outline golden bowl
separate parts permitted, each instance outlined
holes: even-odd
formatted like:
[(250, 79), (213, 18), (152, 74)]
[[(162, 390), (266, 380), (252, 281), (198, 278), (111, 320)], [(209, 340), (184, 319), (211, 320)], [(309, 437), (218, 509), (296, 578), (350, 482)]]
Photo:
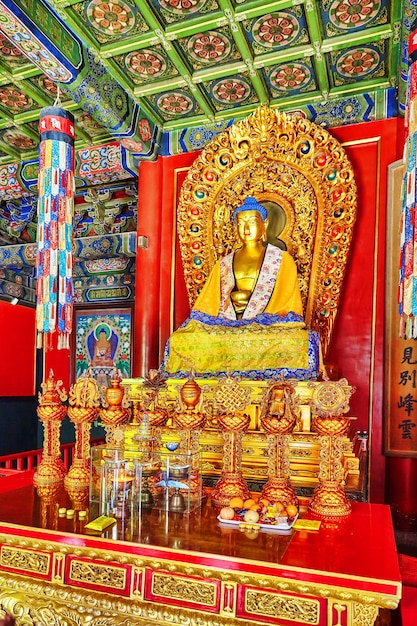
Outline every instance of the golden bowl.
[(312, 423), (311, 427), (313, 431), (320, 435), (337, 436), (345, 435), (348, 431), (350, 426), (351, 418), (347, 417), (329, 417), (313, 416)]
[(222, 429), (236, 432), (245, 430), (249, 425), (250, 421), (250, 417), (245, 414), (236, 414), (221, 414), (217, 416), (218, 423), (219, 423)]
[(266, 433), (271, 434), (288, 434), (292, 432), (295, 426), (296, 422), (296, 416), (286, 417), (279, 418), (275, 416), (267, 416), (262, 418), (261, 419), (261, 424)]

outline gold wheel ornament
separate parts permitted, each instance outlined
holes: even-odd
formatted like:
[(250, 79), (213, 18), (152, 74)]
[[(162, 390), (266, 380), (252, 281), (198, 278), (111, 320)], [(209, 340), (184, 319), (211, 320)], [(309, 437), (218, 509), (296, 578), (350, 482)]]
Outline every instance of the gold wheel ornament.
[(347, 380), (343, 378), (338, 381), (323, 380), (315, 385), (310, 402), (312, 413), (312, 430), (318, 433), (321, 447), (320, 454), (319, 483), (315, 490), (309, 505), (309, 510), (324, 518), (343, 517), (350, 514), (351, 506), (347, 499), (344, 489), (344, 469), (342, 463), (344, 441), (343, 437), (349, 430), (352, 418), (345, 416), (349, 409), (349, 402), (351, 395), (356, 391), (355, 387), (349, 385)]
[(324, 129), (298, 116), (291, 116), (262, 105), (249, 117), (236, 123), (209, 143), (192, 165), (182, 187), (178, 209), (178, 228), (185, 279), (191, 307), (205, 282), (215, 262), (237, 246), (238, 240), (232, 217), (233, 210), (250, 194), (267, 207), (269, 215), (268, 241), (279, 245), (283, 242), (296, 261), (307, 326), (319, 332), (324, 357), (326, 355), (337, 310), (356, 213), (356, 186), (352, 167), (340, 143)]
[(352, 394), (356, 391), (355, 387), (349, 385), (347, 380), (343, 378), (338, 381), (333, 381), (325, 380), (314, 386), (310, 403), (311, 408), (313, 415), (317, 415), (321, 417), (338, 417), (348, 412), (349, 408), (349, 401)]

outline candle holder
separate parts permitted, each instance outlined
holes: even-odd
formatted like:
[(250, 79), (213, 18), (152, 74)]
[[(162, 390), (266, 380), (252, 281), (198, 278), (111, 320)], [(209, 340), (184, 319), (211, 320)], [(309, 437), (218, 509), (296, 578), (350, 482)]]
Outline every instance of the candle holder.
[(349, 410), (349, 399), (356, 389), (349, 385), (345, 378), (338, 381), (330, 381), (326, 380), (315, 385), (310, 402), (312, 411), (312, 430), (318, 434), (321, 446), (319, 474), (319, 483), (315, 490), (308, 509), (322, 517), (343, 517), (351, 513), (351, 505), (343, 488), (344, 476), (342, 461), (344, 442), (344, 437), (349, 430), (352, 419), (343, 415)]
[(87, 371), (85, 376), (78, 378), (76, 382), (70, 389), (68, 415), (70, 420), (74, 423), (76, 440), (75, 444), (73, 462), (64, 482), (66, 488), (69, 490), (75, 485), (77, 487), (88, 487), (90, 483), (90, 439), (91, 423), (95, 420), (98, 415), (99, 403), (100, 398), (98, 386), (96, 380), (89, 375), (89, 371)]
[(142, 467), (132, 455), (129, 451), (117, 449), (109, 449), (104, 447), (102, 454), (101, 474), (100, 483), (100, 514), (111, 515), (118, 519), (127, 519), (140, 509), (141, 503), (140, 495), (142, 476)]
[(266, 394), (261, 410), (260, 422), (267, 435), (268, 445), (268, 479), (262, 490), (262, 497), (267, 499), (271, 502), (281, 502), (298, 506), (298, 499), (290, 481), (290, 442), (291, 436), (300, 414), (299, 399), (295, 394), (295, 388), (291, 383), (283, 380), (272, 384)]
[(62, 386), (62, 381), (55, 381), (53, 372), (51, 368), (48, 379), (41, 384), (42, 393), (39, 393), (39, 405), (37, 408), (37, 415), (43, 424), (44, 430), (44, 439), (42, 459), (34, 475), (34, 484), (38, 486), (45, 486), (52, 485), (63, 480), (66, 474), (66, 468), (61, 458), (60, 439), (60, 433), (61, 423), (67, 413), (67, 408), (62, 404), (67, 398), (66, 392)]
[(232, 497), (239, 496), (244, 500), (250, 498), (250, 492), (242, 474), (242, 442), (243, 436), (250, 423), (250, 417), (242, 412), (250, 402), (250, 391), (240, 386), (238, 381), (228, 377), (224, 382), (220, 383), (214, 393), (214, 408), (217, 414), (217, 420), (222, 430), (224, 445), (221, 476), (211, 495), (212, 502), (217, 506), (226, 506)]
[(181, 452), (177, 443), (173, 442), (166, 443), (167, 451), (161, 451), (161, 467), (159, 473), (158, 481), (155, 485), (155, 504), (158, 508), (176, 512), (189, 512), (195, 507), (200, 505), (202, 497), (202, 482), (201, 477), (193, 468), (198, 467), (200, 457), (199, 453), (185, 453)]

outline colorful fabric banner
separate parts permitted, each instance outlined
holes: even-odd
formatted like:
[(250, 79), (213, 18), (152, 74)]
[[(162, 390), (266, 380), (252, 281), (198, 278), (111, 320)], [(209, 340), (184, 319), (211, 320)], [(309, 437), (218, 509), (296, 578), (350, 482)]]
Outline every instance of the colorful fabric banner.
[(47, 347), (47, 339), (51, 333), (58, 331), (58, 348), (69, 348), (69, 338), (72, 328), (72, 314), (73, 296), (72, 273), (73, 259), (72, 255), (74, 198), (74, 119), (72, 114), (57, 106), (42, 108), (40, 122), (39, 172), (38, 179), (38, 239), (37, 262), (37, 309), (36, 313), (38, 337), (38, 346)]

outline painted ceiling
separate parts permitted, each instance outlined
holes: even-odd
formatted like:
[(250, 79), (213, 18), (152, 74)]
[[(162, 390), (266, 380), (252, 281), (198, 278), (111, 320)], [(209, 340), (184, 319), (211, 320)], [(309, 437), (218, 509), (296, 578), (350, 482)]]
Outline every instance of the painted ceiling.
[[(171, 0), (0, 0), (0, 272), (0, 298), (5, 272), (15, 272), (17, 257), (21, 259), (20, 268), (28, 266), (28, 244), (36, 244), (36, 190), (39, 136), (38, 124), (42, 108), (57, 103), (73, 113), (76, 127), (76, 181), (75, 236), (90, 246), (89, 238), (126, 237), (136, 229), (136, 181), (141, 160), (180, 151), (202, 148), (213, 133), (222, 131), (231, 121), (246, 116), (262, 103), (300, 114), (328, 127), (404, 114), (406, 93), (407, 49), (410, 27), (417, 11), (417, 0)], [(105, 251), (97, 249), (97, 257), (106, 257)]]

